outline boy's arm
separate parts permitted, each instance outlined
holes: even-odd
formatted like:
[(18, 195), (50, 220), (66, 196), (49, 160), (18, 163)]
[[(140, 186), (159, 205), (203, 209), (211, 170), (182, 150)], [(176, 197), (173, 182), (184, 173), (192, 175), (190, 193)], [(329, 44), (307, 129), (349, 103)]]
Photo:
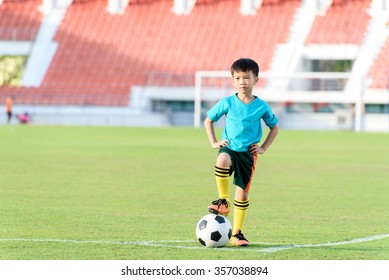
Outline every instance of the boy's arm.
[(204, 126), (206, 130), (207, 135), (212, 147), (216, 149), (217, 149), (223, 146), (228, 146), (228, 140), (225, 140), (217, 141), (214, 129), (213, 121), (207, 117), (204, 122)]
[(262, 144), (263, 145), (259, 146), (256, 144), (252, 144), (249, 149), (252, 154), (257, 153), (257, 154), (261, 154), (265, 153), (268, 148), (270, 147), (277, 135), (279, 131), (279, 129), (278, 125), (274, 126), (275, 127), (270, 128), (270, 131), (267, 136), (265, 140)]

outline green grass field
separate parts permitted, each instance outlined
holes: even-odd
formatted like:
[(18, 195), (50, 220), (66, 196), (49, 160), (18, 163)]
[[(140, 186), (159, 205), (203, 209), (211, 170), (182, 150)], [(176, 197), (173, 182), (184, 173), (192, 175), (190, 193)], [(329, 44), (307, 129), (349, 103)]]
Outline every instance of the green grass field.
[(281, 131), (271, 149), (258, 160), (257, 171), (250, 194), (250, 206), (244, 232), (252, 244), (246, 248), (227, 247), (219, 249), (204, 249), (195, 239), (195, 227), (199, 219), (207, 213), (206, 207), (217, 196), (213, 173), (216, 151), (210, 147), (204, 130), (185, 128), (150, 129), (146, 128), (2, 126), (0, 132), (0, 260), (65, 260), (165, 260), (274, 259), (278, 260), (369, 259), (389, 260), (389, 134), (373, 134), (346, 132)]

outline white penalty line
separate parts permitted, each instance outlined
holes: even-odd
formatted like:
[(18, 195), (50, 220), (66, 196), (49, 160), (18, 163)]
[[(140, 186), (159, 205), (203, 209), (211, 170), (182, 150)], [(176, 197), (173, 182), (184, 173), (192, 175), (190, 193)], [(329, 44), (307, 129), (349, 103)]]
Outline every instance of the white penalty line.
[[(80, 240), (58, 239), (49, 239), (27, 238), (0, 238), (0, 242), (43, 242), (64, 243), (87, 244), (95, 244), (118, 245), (148, 246), (151, 247), (166, 247), (184, 249), (209, 249), (202, 246), (178, 245), (185, 243), (196, 243), (196, 240), (178, 240), (142, 241), (133, 241), (93, 240)], [(302, 248), (309, 248), (328, 247), (369, 242), (389, 238), (389, 234), (384, 234), (380, 235), (376, 235), (348, 240), (315, 244), (288, 244), (284, 245), (280, 244), (272, 244), (260, 242), (250, 244), (255, 245), (273, 245), (266, 248), (259, 249), (247, 247), (243, 250), (246, 251), (268, 253), (275, 253), (284, 250)], [(231, 251), (241, 251), (234, 247), (225, 247), (219, 248), (216, 250)]]

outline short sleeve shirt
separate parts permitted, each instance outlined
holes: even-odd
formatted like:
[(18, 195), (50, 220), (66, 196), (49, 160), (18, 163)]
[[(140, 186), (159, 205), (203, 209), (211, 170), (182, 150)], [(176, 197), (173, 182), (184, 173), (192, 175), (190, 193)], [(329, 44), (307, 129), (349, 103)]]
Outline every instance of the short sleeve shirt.
[(219, 120), (224, 114), (226, 117), (226, 124), (222, 136), (222, 140), (229, 140), (229, 149), (239, 152), (247, 151), (250, 145), (261, 141), (262, 135), (262, 127), (261, 120), (263, 120), (266, 125), (271, 128), (278, 124), (278, 119), (273, 113), (269, 105), (263, 100), (256, 96), (254, 100), (248, 104), (246, 104), (240, 100), (236, 94), (223, 98), (209, 110), (207, 114), (208, 118), (215, 122)]

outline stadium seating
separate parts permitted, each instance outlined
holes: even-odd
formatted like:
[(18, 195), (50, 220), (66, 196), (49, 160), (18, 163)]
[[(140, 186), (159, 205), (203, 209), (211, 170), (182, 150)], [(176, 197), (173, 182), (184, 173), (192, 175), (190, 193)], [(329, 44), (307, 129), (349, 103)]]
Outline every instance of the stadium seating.
[[(317, 16), (313, 26), (307, 39), (305, 44), (352, 44), (361, 45), (363, 41), (369, 22), (370, 18), (368, 11), (372, 2), (371, 0), (333, 0), (332, 4), (328, 10), (325, 16)], [(387, 50), (389, 49), (389, 39), (388, 37), (385, 44), (381, 49), (381, 50), (369, 72), (369, 76), (371, 79), (371, 83), (369, 84), (369, 88), (376, 89), (385, 89), (389, 88), (389, 54)]]
[(389, 51), (388, 53), (389, 47), (389, 39), (388, 37), (385, 43), (377, 57), (372, 67), (369, 72), (369, 76), (371, 79), (371, 84), (368, 86), (373, 89), (389, 89)]
[(310, 33), (306, 41), (306, 44), (361, 44), (363, 40), (368, 24), (370, 18), (366, 11), (371, 3), (371, 0), (333, 0), (332, 4), (329, 8), (324, 16), (317, 16)]
[(41, 0), (3, 0), (3, 2), (0, 6), (0, 40), (11, 40), (16, 41), (29, 40), (33, 40), (38, 30), (42, 15), (39, 11), (38, 8), (41, 3)]
[[(209, 1), (198, 0), (190, 16), (177, 16), (172, 11), (172, 1), (159, 1), (141, 0), (131, 1), (123, 15), (112, 15), (106, 12), (107, 0), (74, 0), (70, 6), (55, 38), (59, 45), (57, 52), (45, 77), (41, 86), (36, 89), (22, 89), (16, 92), (28, 92), (43, 97), (34, 99), (38, 103), (60, 103), (92, 105), (127, 105), (131, 85), (154, 85), (193, 86), (195, 70), (228, 70), (231, 63), (238, 57), (252, 57), (259, 61), (262, 70), (266, 71), (269, 67), (276, 44), (285, 42), (294, 13), (300, 4), (299, 0), (280, 1), (276, 0), (265, 0), (258, 12), (257, 16), (242, 16), (239, 11), (240, 0)], [(70, 97), (58, 99), (62, 94)], [(113, 98), (99, 98), (108, 95)]]
[[(239, 12), (240, 0), (198, 0), (190, 15), (175, 15), (172, 10), (173, 1), (157, 0), (131, 0), (123, 14), (112, 15), (106, 11), (108, 0), (73, 0), (67, 11), (54, 39), (58, 42), (58, 48), (40, 87), (36, 88), (13, 88), (4, 86), (0, 86), (0, 98), (11, 93), (17, 97), (19, 104), (92, 105), (127, 106), (132, 86), (193, 86), (195, 70), (228, 70), (232, 61), (239, 57), (252, 57), (259, 62), (261, 71), (269, 70), (277, 44), (286, 42), (296, 10), (301, 4), (301, 0), (264, 0), (256, 16), (244, 16)], [(305, 44), (362, 44), (370, 17), (366, 12), (372, 0), (335, 0), (324, 17), (318, 15)], [(42, 0), (4, 0), (0, 8), (0, 40), (33, 40), (43, 17), (38, 8)], [(370, 73), (373, 77), (373, 85), (382, 88), (387, 87), (387, 80), (384, 76), (388, 73), (389, 56), (384, 50), (389, 48), (388, 40)]]

